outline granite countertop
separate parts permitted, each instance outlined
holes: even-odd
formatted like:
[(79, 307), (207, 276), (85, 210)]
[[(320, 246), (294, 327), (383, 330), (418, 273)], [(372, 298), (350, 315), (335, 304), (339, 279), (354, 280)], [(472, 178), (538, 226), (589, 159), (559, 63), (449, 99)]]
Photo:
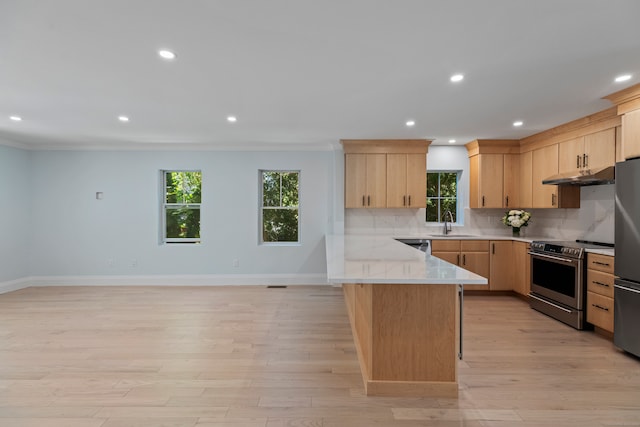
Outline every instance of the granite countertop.
[(440, 259), (424, 253), (416, 249), (397, 241), (390, 236), (352, 235), (326, 235), (327, 280), (332, 283), (406, 284), (488, 284), (487, 279), (483, 277)]

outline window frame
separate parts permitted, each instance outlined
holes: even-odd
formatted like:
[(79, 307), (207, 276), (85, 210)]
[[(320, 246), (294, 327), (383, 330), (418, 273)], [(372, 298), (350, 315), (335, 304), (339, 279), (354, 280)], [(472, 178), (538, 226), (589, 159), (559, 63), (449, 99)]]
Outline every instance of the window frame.
[[(272, 246), (297, 246), (301, 245), (301, 185), (302, 174), (300, 169), (258, 169), (258, 184), (259, 188), (258, 207), (259, 212), (258, 217), (258, 239), (259, 245)], [(282, 206), (282, 182), (280, 181), (280, 206), (264, 206), (264, 173), (295, 173), (298, 175), (297, 196), (298, 204), (294, 207)], [(297, 241), (264, 241), (264, 209), (274, 210), (278, 209), (297, 210), (298, 214), (297, 223)]]
[[(440, 203), (438, 203), (438, 217), (439, 221), (435, 222), (431, 221), (427, 221), (428, 198), (441, 200), (446, 199), (451, 199), (451, 197), (442, 197), (440, 194), (440, 175), (446, 173), (456, 173), (456, 194), (455, 198), (456, 202), (456, 208), (455, 217), (456, 221), (452, 224), (461, 224), (460, 217), (461, 219), (460, 212), (461, 208), (460, 203), (461, 200), (460, 195), (460, 182), (463, 171), (459, 170), (427, 170), (427, 174), (426, 178), (428, 184), (428, 174), (438, 174), (438, 197), (430, 197), (425, 193), (425, 199), (427, 204), (427, 208), (425, 210), (425, 223), (428, 224), (439, 225), (443, 224), (442, 220), (442, 216), (440, 210)], [(428, 192), (428, 185), (427, 190)]]
[[(161, 244), (168, 244), (172, 245), (179, 244), (188, 244), (190, 245), (202, 243), (202, 169), (160, 169), (161, 188), (160, 219), (160, 238)], [(196, 172), (200, 174), (201, 184), (200, 193), (201, 191), (201, 196), (200, 203), (167, 203), (167, 181), (166, 177), (167, 173), (175, 173), (178, 172)], [(181, 207), (200, 211), (199, 232), (200, 237), (194, 238), (171, 238), (167, 237), (166, 218), (168, 208), (178, 208)]]

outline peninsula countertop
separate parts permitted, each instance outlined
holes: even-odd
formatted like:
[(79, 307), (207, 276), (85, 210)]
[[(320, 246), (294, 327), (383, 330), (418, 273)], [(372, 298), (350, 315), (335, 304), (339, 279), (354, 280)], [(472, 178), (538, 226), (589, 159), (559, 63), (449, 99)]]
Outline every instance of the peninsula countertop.
[(483, 277), (397, 241), (393, 237), (387, 236), (355, 235), (326, 235), (327, 280), (332, 283), (406, 284), (472, 284), (485, 285), (489, 282)]

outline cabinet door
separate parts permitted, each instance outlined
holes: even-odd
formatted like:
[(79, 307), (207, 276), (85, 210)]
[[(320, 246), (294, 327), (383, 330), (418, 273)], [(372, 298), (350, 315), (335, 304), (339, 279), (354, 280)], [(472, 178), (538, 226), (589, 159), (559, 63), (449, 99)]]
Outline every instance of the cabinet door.
[(407, 207), (414, 208), (426, 208), (426, 154), (406, 154), (407, 160), (406, 159), (407, 168)]
[(558, 144), (541, 148), (533, 151), (532, 164), (532, 208), (552, 208), (557, 207), (558, 200), (557, 195), (557, 186), (553, 185), (543, 185), (542, 181), (550, 176), (558, 173)]
[(585, 155), (584, 159), (585, 161), (583, 166), (589, 169), (596, 169), (609, 166), (613, 166), (615, 163), (615, 128), (612, 128), (584, 136)]
[(524, 242), (513, 242), (514, 256), (513, 264), (514, 272), (514, 285), (513, 290), (522, 295), (528, 296), (530, 289), (530, 257), (528, 253), (531, 244)]
[[(503, 154), (481, 154), (476, 156), (478, 159), (477, 174), (474, 174), (470, 167), (470, 179), (473, 180), (475, 175), (477, 181), (477, 207), (484, 208), (503, 208), (503, 172)], [(473, 186), (471, 191), (474, 191)]]
[(513, 290), (514, 268), (513, 242), (509, 240), (510, 241), (495, 241), (491, 242), (490, 259), (490, 290), (498, 290), (500, 291)]
[(532, 208), (532, 152), (530, 151), (520, 154), (520, 171), (519, 194), (519, 207), (524, 208)]
[(432, 256), (434, 256), (455, 265), (459, 265), (460, 261), (460, 252), (442, 252), (436, 251), (438, 252), (432, 252)]
[[(490, 265), (489, 252), (461, 252), (461, 267), (488, 279), (489, 279)], [(490, 285), (465, 285), (464, 290), (481, 290), (486, 291), (490, 290)]]
[(625, 113), (622, 118), (622, 154), (625, 159), (629, 159), (637, 157), (640, 157), (640, 108), (639, 110), (635, 110)]
[(407, 206), (407, 154), (387, 154), (387, 181), (386, 204), (387, 208), (402, 208)]
[(386, 154), (366, 154), (366, 197), (367, 207), (374, 208), (382, 208), (386, 207), (386, 183), (387, 181)]
[(520, 196), (520, 155), (516, 154), (505, 154), (503, 160), (504, 164), (503, 189), (503, 207), (508, 208), (521, 207)]
[(366, 196), (367, 188), (366, 184), (367, 170), (367, 154), (345, 154), (345, 208), (361, 208), (366, 207)]
[(584, 144), (584, 137), (579, 137), (567, 141), (561, 142), (558, 147), (558, 172), (563, 173), (576, 172), (583, 168), (583, 159), (586, 159)]

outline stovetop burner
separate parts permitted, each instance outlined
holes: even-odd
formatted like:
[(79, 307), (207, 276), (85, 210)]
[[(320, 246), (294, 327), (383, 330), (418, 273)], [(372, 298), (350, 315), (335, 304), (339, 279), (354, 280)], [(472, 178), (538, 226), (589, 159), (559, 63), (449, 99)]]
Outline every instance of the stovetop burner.
[(550, 254), (560, 255), (572, 258), (584, 258), (585, 250), (588, 249), (596, 249), (605, 247), (613, 249), (614, 245), (610, 243), (598, 242), (582, 240), (577, 240), (575, 241), (535, 241), (531, 243), (531, 249), (533, 252)]

